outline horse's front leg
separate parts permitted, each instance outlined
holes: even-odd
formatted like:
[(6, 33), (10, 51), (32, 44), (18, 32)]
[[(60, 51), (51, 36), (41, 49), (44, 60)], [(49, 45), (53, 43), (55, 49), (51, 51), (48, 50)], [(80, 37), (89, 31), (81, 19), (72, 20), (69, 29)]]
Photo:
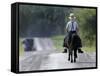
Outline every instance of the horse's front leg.
[(71, 63), (73, 63), (73, 51), (71, 49), (71, 55), (70, 53), (71, 57)]
[(67, 52), (69, 52), (68, 55), (68, 61), (70, 61), (70, 50)]
[(77, 49), (74, 49), (74, 62), (76, 62), (77, 54)]

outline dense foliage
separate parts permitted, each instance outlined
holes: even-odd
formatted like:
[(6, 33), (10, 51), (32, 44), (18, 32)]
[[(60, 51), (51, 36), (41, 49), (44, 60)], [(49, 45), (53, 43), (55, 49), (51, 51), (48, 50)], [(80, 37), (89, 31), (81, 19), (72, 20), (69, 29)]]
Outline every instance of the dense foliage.
[(94, 42), (96, 38), (96, 26), (97, 28), (96, 19), (96, 9), (80, 8), (77, 9), (74, 9), (74, 12), (77, 18), (79, 24), (80, 32), (81, 37), (83, 41), (83, 43), (86, 43), (90, 45), (91, 43), (91, 45), (96, 43)]
[(61, 7), (57, 7), (41, 6), (25, 5), (20, 5), (20, 10), (19, 8), (20, 12), (19, 10), (20, 18), (20, 36), (23, 37), (28, 37), (33, 36), (31, 37), (38, 36), (48, 36), (57, 35), (64, 34), (65, 32), (64, 27), (65, 29), (65, 23), (66, 25), (65, 21), (66, 15), (68, 15), (72, 9), (70, 8)]
[(51, 7), (47, 6), (27, 5), (20, 5), (19, 12), (19, 25), (20, 23), (19, 29), (19, 33), (20, 37), (43, 37), (48, 36), (46, 37), (61, 35), (65, 35), (66, 31), (65, 30), (66, 23), (67, 23), (69, 19), (68, 20), (69, 13), (74, 12), (78, 23), (79, 24), (80, 32), (79, 30), (80, 36), (82, 40), (83, 45), (94, 45), (96, 40), (95, 41), (96, 37), (96, 25), (97, 27), (96, 22), (96, 9), (92, 8), (83, 8), (61, 7), (57, 7), (55, 6)]

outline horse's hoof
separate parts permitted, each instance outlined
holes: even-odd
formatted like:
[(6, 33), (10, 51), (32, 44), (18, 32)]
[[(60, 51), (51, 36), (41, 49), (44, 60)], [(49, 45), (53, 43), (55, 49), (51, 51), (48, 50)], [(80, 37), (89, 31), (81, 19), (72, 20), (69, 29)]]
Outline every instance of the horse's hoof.
[(76, 62), (76, 60), (73, 61)]
[(70, 57), (68, 57), (68, 61), (70, 61)]
[(78, 49), (78, 53), (85, 53), (80, 49)]
[(71, 60), (71, 63), (73, 63), (73, 60)]

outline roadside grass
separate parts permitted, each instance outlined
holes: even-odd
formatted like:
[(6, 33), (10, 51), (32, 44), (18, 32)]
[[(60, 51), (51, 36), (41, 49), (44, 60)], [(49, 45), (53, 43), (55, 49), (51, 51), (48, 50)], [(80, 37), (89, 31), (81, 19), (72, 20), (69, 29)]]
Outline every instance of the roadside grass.
[(24, 49), (22, 43), (22, 39), (19, 39), (19, 56), (22, 56), (24, 53)]
[(63, 52), (63, 42), (64, 36), (62, 35), (58, 35), (60, 36), (54, 36), (50, 38), (53, 40), (54, 45), (58, 51)]
[[(50, 38), (54, 41), (53, 42), (55, 47), (56, 47), (57, 51), (62, 52), (64, 51), (63, 43), (65, 35), (64, 37), (64, 35), (60, 35), (58, 36), (54, 36)], [(94, 46), (83, 46), (82, 49), (83, 51), (88, 52), (95, 52), (96, 51), (96, 47)], [(19, 56), (23, 56), (24, 52), (23, 44), (22, 43), (23, 39), (20, 38), (19, 41)]]
[[(60, 36), (55, 36), (51, 37), (52, 41), (53, 39), (54, 45), (58, 51), (63, 52), (64, 48), (63, 45), (64, 37), (66, 36), (62, 35), (58, 35)], [(83, 46), (82, 49), (83, 51), (88, 52), (95, 52), (96, 51), (96, 47), (94, 46)]]
[(86, 52), (95, 52), (96, 51), (96, 47), (92, 46), (84, 47), (86, 46), (82, 47), (82, 50)]

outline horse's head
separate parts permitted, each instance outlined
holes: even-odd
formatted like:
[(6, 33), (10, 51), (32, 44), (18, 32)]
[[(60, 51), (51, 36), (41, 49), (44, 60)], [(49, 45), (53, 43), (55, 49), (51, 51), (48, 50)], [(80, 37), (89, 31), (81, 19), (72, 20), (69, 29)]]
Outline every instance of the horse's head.
[(76, 37), (79, 35), (77, 33), (73, 33), (72, 35), (72, 39), (74, 37)]

